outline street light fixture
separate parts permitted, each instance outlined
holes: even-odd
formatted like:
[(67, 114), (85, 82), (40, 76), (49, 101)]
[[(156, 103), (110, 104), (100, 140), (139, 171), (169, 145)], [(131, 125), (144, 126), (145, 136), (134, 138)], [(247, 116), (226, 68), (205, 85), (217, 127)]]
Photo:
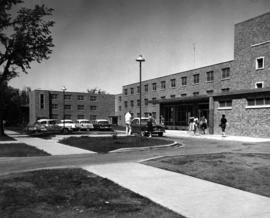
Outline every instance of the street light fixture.
[(65, 86), (62, 87), (63, 95), (63, 133), (65, 133), (65, 91), (67, 90)]
[(142, 55), (138, 55), (140, 56), (135, 60), (138, 62), (139, 62), (139, 73), (140, 89), (140, 105), (139, 103), (140, 109), (140, 117), (139, 115), (140, 120), (139, 124), (140, 130), (140, 137), (141, 135), (141, 122), (142, 106), (142, 80), (141, 82), (142, 78), (142, 62), (145, 62), (145, 60)]

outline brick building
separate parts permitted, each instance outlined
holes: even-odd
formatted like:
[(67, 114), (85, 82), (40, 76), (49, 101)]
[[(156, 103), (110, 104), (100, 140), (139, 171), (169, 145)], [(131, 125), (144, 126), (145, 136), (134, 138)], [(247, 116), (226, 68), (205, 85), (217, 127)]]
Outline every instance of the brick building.
[(66, 119), (70, 119), (74, 121), (78, 119), (87, 119), (92, 120), (100, 118), (109, 119), (112, 124), (117, 124), (117, 117), (115, 117), (115, 95), (104, 94), (100, 94), (77, 92), (65, 92), (65, 96), (61, 91), (35, 90), (30, 93), (29, 114), (30, 124), (41, 118), (47, 118), (60, 120), (64, 118)]
[[(262, 15), (237, 24), (235, 25), (234, 48), (234, 59), (226, 62), (161, 77), (148, 80), (142, 82), (142, 116), (146, 116), (150, 111), (158, 122), (162, 115), (165, 119), (165, 123), (168, 128), (177, 129), (186, 129), (188, 125), (189, 116), (205, 116), (208, 120), (210, 133), (219, 134), (221, 131), (219, 127), (221, 115), (225, 114), (229, 123), (228, 134), (269, 137), (270, 119), (270, 12)], [(123, 91), (119, 108), (121, 109), (122, 125), (124, 121), (124, 115), (126, 111), (130, 110), (134, 116), (139, 116), (139, 104), (140, 106), (139, 94), (140, 88), (138, 83), (123, 86)]]

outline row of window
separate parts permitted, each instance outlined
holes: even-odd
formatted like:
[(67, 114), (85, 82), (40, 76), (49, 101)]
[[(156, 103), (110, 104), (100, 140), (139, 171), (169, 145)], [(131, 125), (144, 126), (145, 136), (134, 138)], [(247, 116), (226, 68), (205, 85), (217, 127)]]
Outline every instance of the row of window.
[[(152, 114), (152, 116), (155, 120), (157, 116), (157, 113), (155, 112), (151, 112)], [(144, 117), (148, 117), (149, 113), (150, 112), (145, 112), (143, 115)], [(130, 112), (131, 115), (134, 119), (135, 114), (132, 112)], [(136, 116), (139, 117), (140, 117), (140, 113), (136, 113)]]
[[(61, 119), (63, 118), (62, 115), (56, 114), (52, 114), (51, 117), (53, 119)], [(88, 118), (84, 115), (79, 114), (78, 116), (77, 114), (77, 119), (84, 119)], [(64, 119), (72, 119), (72, 115), (70, 114), (65, 114), (64, 117)], [(90, 120), (95, 120), (97, 117), (97, 115), (90, 115)]]
[[(77, 100), (81, 101), (86, 100), (86, 96), (82, 95), (77, 95)], [(66, 100), (70, 100), (72, 99), (72, 95), (69, 94), (65, 94), (64, 99)], [(51, 99), (55, 99), (54, 100), (58, 99), (59, 95), (58, 97), (58, 94), (51, 94)], [(97, 96), (90, 96), (90, 101), (95, 101), (97, 100)], [(74, 95), (73, 97), (75, 97)]]
[[(64, 109), (69, 110), (73, 109), (72, 108), (72, 105), (66, 104), (64, 105)], [(85, 109), (85, 105), (77, 105), (77, 110), (84, 110)], [(91, 105), (90, 108), (90, 110), (97, 110), (97, 106), (93, 105)], [(58, 104), (52, 104), (52, 109), (58, 109)]]
[[(207, 72), (206, 73), (206, 81), (209, 82), (213, 82), (214, 80), (214, 71), (209, 71)], [(230, 77), (230, 68), (223, 68), (222, 71), (222, 79), (226, 79)], [(193, 75), (193, 83), (195, 84), (199, 84), (200, 80), (200, 74), (198, 73)], [(186, 87), (188, 79), (187, 76), (183, 76), (182, 78), (181, 76), (181, 85)], [(176, 86), (176, 79), (171, 79), (170, 82), (170, 86), (171, 88), (175, 88)], [(160, 84), (161, 89), (166, 89), (166, 81), (161, 81)], [(152, 83), (152, 91), (156, 91), (157, 89), (157, 83)], [(144, 87), (144, 92), (148, 92), (149, 90), (149, 84), (145, 84)], [(132, 86), (130, 89), (130, 94), (134, 94), (134, 89)], [(124, 94), (127, 95), (128, 95), (128, 89), (124, 89)], [(137, 93), (140, 93), (140, 86), (137, 86)]]
[[(260, 107), (269, 106), (270, 108), (270, 97), (261, 97), (257, 98), (248, 98), (247, 101), (247, 107)], [(232, 106), (232, 100), (226, 100), (222, 101), (219, 101), (219, 108), (231, 108)]]

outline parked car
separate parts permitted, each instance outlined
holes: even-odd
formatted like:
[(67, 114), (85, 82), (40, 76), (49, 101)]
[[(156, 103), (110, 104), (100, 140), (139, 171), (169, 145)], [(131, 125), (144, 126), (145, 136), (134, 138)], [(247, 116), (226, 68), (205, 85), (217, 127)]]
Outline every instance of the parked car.
[(62, 130), (65, 134), (66, 133), (78, 130), (78, 129), (75, 123), (71, 120), (65, 119), (66, 120), (61, 120), (59, 124), (58, 122), (58, 125)]
[(94, 129), (99, 130), (112, 130), (111, 124), (110, 124), (108, 120), (104, 119), (97, 119), (93, 121), (93, 123)]
[[(140, 124), (140, 118), (134, 118), (131, 122), (131, 131), (132, 133), (136, 133), (140, 134), (140, 132), (143, 133), (141, 134), (145, 136), (149, 135), (148, 128), (147, 129), (147, 124), (148, 118), (146, 117), (142, 117), (141, 120), (141, 126)], [(162, 125), (158, 125), (153, 119), (153, 130), (152, 134), (157, 134), (159, 136), (163, 136), (163, 134), (165, 131), (165, 127)], [(140, 127), (141, 127), (141, 131), (140, 131)]]
[(78, 119), (76, 122), (76, 127), (80, 130), (89, 130), (87, 131), (94, 129), (94, 126), (89, 120), (85, 119)]
[(26, 130), (26, 132), (30, 134), (41, 133), (58, 133), (62, 130), (61, 129), (57, 124), (57, 121), (53, 119), (39, 119), (33, 124), (28, 125), (25, 130)]

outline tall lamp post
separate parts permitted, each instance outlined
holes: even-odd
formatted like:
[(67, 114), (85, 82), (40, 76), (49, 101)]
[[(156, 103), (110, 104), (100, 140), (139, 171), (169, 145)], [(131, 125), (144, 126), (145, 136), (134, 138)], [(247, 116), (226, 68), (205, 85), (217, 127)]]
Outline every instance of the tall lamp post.
[(135, 60), (138, 62), (139, 62), (139, 73), (140, 89), (140, 105), (139, 103), (140, 111), (140, 117), (139, 115), (140, 120), (139, 124), (140, 130), (140, 137), (141, 135), (141, 119), (142, 115), (141, 117), (142, 111), (142, 80), (141, 82), (142, 78), (142, 62), (145, 62), (145, 60), (142, 55), (138, 55), (140, 56)]
[(65, 86), (62, 87), (63, 95), (63, 131), (65, 134), (65, 91), (67, 90)]

